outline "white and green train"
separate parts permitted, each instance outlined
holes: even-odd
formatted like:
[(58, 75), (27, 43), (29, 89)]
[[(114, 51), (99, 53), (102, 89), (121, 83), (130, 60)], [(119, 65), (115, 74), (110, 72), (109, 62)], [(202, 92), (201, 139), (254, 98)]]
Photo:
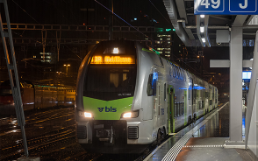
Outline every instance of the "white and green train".
[(148, 145), (159, 143), (169, 133), (176, 132), (183, 127), (194, 120), (199, 118), (218, 106), (218, 91), (216, 87), (188, 72), (178, 66), (159, 56), (154, 52), (147, 49), (137, 42), (129, 41), (107, 41), (97, 44), (87, 55), (84, 59), (80, 67), (77, 83), (76, 105), (77, 135), (79, 143), (87, 150), (105, 153), (141, 153)]

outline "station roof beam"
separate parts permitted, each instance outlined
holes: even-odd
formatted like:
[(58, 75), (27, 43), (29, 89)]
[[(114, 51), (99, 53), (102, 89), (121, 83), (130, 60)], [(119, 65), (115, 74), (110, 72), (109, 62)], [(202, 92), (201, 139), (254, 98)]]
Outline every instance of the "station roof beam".
[(184, 22), (182, 22), (182, 26), (184, 27), (187, 34), (189, 38), (193, 40), (194, 38), (195, 40), (195, 38), (191, 30), (192, 29), (186, 29), (185, 26), (186, 25), (188, 24), (188, 20), (185, 8), (185, 2), (181, 0), (176, 0), (176, 2), (177, 8), (181, 8), (181, 10), (178, 10), (178, 11), (180, 18), (184, 20)]
[[(171, 22), (176, 31), (175, 31), (178, 36), (181, 40), (186, 46), (200, 46), (200, 42), (194, 39), (190, 39), (189, 37), (193, 38), (193, 35), (189, 36), (188, 35), (182, 23), (178, 22), (179, 21), (178, 16), (178, 10), (176, 9), (176, 5), (174, 1), (172, 0), (163, 0), (164, 5), (166, 9)], [(191, 32), (192, 31), (188, 30), (188, 33), (191, 34)], [(184, 8), (183, 10), (185, 10)]]

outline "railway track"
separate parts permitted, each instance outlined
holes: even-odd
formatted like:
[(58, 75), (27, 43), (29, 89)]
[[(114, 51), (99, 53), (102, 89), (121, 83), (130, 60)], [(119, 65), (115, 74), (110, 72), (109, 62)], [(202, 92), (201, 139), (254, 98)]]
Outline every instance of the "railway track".
[[(72, 160), (110, 161), (116, 161), (120, 160), (127, 161), (139, 161), (143, 160), (158, 147), (156, 146), (152, 146), (143, 153), (138, 155), (109, 155), (103, 154), (89, 153), (82, 148), (76, 141), (76, 132), (75, 134), (76, 125), (73, 118), (73, 112), (69, 112), (65, 110), (58, 111), (54, 110), (46, 113), (41, 118), (41, 114), (33, 115), (36, 117), (29, 117), (32, 119), (26, 124), (32, 127), (39, 124), (53, 120), (59, 120), (59, 122), (69, 121), (69, 124), (63, 124), (67, 126), (63, 126), (55, 128), (51, 128), (50, 131), (46, 131), (40, 135), (37, 135), (30, 138), (28, 136), (28, 144), (30, 156), (40, 156), (42, 160), (63, 160), (67, 161)], [(17, 140), (4, 145), (0, 143), (0, 160), (15, 160), (23, 154), (23, 144), (21, 139)], [(0, 139), (5, 137), (7, 136), (0, 136)], [(167, 140), (167, 139), (171, 137), (167, 137), (163, 142)]]
[[(61, 129), (57, 129), (56, 131), (52, 131), (45, 134), (32, 139), (27, 140), (28, 144), (28, 148), (30, 153), (36, 152), (40, 152), (42, 150), (51, 146), (53, 146), (59, 143), (65, 143), (63, 142), (71, 139), (75, 140), (75, 128), (74, 130), (75, 125), (71, 125)], [(9, 145), (5, 147), (1, 147), (0, 154), (3, 154), (0, 156), (0, 160), (6, 160), (13, 159), (23, 154), (23, 145), (22, 140), (19, 140), (16, 145)]]
[[(34, 113), (32, 113), (26, 117), (26, 126), (28, 149), (31, 156), (40, 156), (42, 161), (47, 160), (90, 160), (93, 158), (99, 157), (102, 154), (88, 153), (77, 143), (75, 130), (76, 125), (74, 119), (74, 111), (70, 109), (66, 108), (60, 109), (56, 109)], [(20, 134), (19, 130), (12, 127), (17, 126), (17, 122), (16, 118), (8, 118), (2, 118), (5, 122), (0, 125), (1, 132), (0, 133), (0, 138), (2, 141), (0, 145), (0, 160), (14, 160), (20, 157), (23, 153), (23, 143)], [(9, 130), (16, 130), (16, 133), (12, 133), (11, 135), (7, 135)], [(38, 129), (44, 132), (40, 133), (41, 132), (36, 130)], [(32, 136), (31, 131), (35, 131)]]

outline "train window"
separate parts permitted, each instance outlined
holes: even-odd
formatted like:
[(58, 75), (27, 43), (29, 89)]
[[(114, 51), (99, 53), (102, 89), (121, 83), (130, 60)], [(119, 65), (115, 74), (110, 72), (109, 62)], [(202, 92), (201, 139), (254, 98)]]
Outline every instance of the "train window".
[(156, 94), (156, 82), (158, 78), (158, 75), (155, 71), (154, 73), (149, 75), (147, 89), (147, 95), (150, 96), (155, 96)]
[(175, 113), (174, 116), (177, 117), (179, 116), (179, 103), (175, 103), (175, 108), (174, 109)]
[(180, 103), (180, 115), (181, 117), (184, 113), (184, 102)]
[(184, 80), (183, 70), (181, 68), (180, 70), (181, 80)]
[(191, 95), (190, 97), (191, 90), (190, 92), (190, 88), (189, 86), (187, 93), (188, 91), (188, 100), (190, 100), (190, 99)]
[(210, 93), (206, 92), (205, 93), (205, 97), (208, 98), (210, 96), (208, 94)]
[(179, 115), (180, 111), (179, 107), (179, 103), (178, 102), (176, 108), (177, 106), (177, 118)]
[(178, 103), (178, 116), (181, 116), (181, 111), (182, 113), (181, 107), (181, 103)]
[(181, 71), (179, 67), (178, 70), (178, 79), (181, 79)]
[(173, 77), (176, 78), (176, 69), (174, 65), (173, 68)]
[(0, 91), (0, 96), (9, 96), (10, 95), (11, 97), (12, 93), (12, 90), (10, 89), (1, 88)]
[(177, 103), (177, 117), (180, 116), (180, 105), (179, 104), (181, 103)]
[(164, 100), (166, 100), (166, 82), (164, 85)]
[(196, 89), (193, 89), (193, 98), (196, 98)]
[(132, 97), (134, 93), (136, 78), (136, 67), (133, 65), (123, 65), (119, 66), (119, 68), (112, 65), (107, 65), (109, 66), (104, 65), (98, 66), (100, 65), (92, 65), (89, 69), (87, 74), (85, 83), (84, 96), (85, 96), (97, 99), (107, 100), (122, 99), (120, 98)]
[(163, 62), (161, 58), (162, 57), (159, 57), (161, 64), (163, 67)]
[(208, 105), (212, 105), (212, 100), (211, 99), (209, 103), (211, 103)]
[(174, 117), (178, 116), (177, 115), (176, 110), (176, 102), (174, 105)]
[(176, 69), (176, 78), (179, 79), (179, 70), (177, 66)]

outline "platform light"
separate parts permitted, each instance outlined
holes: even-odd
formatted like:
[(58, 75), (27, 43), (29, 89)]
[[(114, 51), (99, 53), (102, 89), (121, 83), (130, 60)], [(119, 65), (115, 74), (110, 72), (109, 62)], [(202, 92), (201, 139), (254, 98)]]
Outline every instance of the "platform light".
[(251, 58), (250, 61), (253, 61), (253, 58)]
[(246, 71), (248, 72), (242, 72), (242, 79), (251, 79), (251, 76), (252, 72), (250, 71)]
[(114, 54), (118, 54), (119, 53), (119, 49), (118, 48), (114, 48), (113, 51)]
[(207, 42), (206, 41), (205, 38), (202, 38), (203, 43)]
[(201, 26), (200, 28), (200, 32), (203, 33), (204, 33), (204, 26)]
[(200, 15), (201, 18), (205, 18), (205, 15)]

